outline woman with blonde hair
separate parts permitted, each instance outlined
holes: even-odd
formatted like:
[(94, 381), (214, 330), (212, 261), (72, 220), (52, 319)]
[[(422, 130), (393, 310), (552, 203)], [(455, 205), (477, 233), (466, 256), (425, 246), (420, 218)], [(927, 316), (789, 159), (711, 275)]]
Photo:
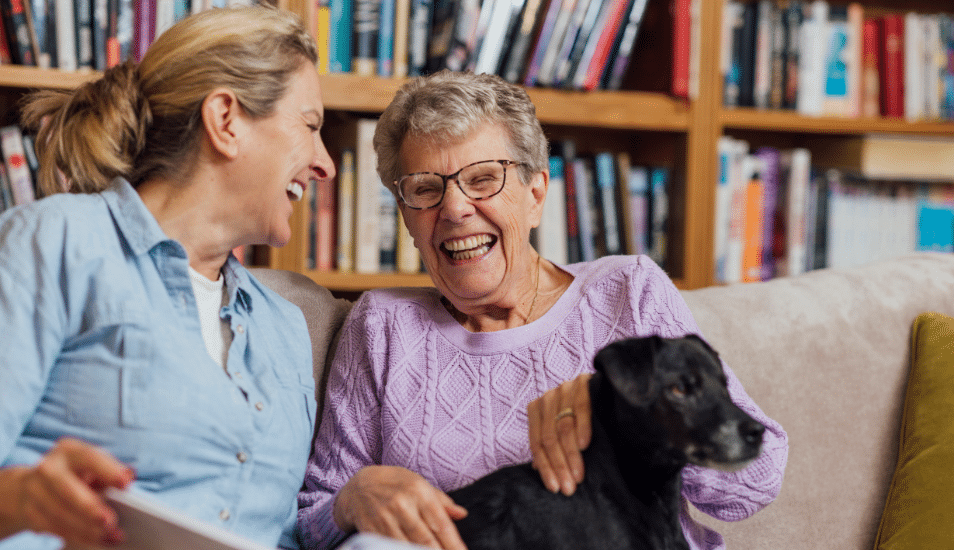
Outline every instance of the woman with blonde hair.
[(106, 487), (133, 488), (201, 520), (215, 523), (269, 546), (295, 547), (296, 494), (304, 473), (316, 413), (309, 334), (301, 311), (257, 281), (230, 252), (239, 245), (284, 245), (290, 238), (289, 216), (310, 180), (334, 177), (334, 168), (319, 135), (324, 113), (316, 68), (316, 46), (296, 15), (267, 7), (208, 10), (179, 22), (158, 38), (138, 65), (127, 61), (74, 91), (40, 91), (23, 105), (24, 124), (38, 129), (39, 183), (45, 198), (0, 215), (0, 495), (0, 549), (58, 548), (63, 544), (114, 544), (124, 539), (115, 514), (100, 494)]

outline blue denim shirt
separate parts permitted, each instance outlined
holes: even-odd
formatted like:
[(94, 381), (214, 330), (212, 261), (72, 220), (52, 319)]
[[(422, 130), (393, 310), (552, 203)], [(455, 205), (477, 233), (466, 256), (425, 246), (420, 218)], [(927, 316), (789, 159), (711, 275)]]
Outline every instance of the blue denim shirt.
[[(184, 248), (164, 234), (131, 185), (120, 179), (107, 191), (90, 195), (59, 194), (0, 215), (0, 466), (34, 463), (64, 435), (97, 444), (136, 470), (135, 485), (159, 500), (194, 516), (270, 546), (295, 547), (296, 498), (308, 456), (316, 410), (309, 335), (302, 311), (259, 283), (231, 256), (223, 270), (229, 301), (219, 314), (231, 324), (233, 336), (225, 372), (205, 351)], [(60, 540), (26, 533), (0, 541), (0, 549), (59, 548)]]

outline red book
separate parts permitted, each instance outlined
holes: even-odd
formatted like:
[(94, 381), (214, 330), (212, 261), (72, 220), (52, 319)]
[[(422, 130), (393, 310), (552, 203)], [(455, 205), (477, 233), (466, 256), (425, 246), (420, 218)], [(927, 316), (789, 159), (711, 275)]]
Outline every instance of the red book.
[(864, 21), (862, 32), (861, 116), (865, 117), (880, 117), (880, 94), (879, 75), (880, 57), (878, 24), (876, 20), (870, 18)]
[(586, 90), (592, 90), (598, 86), (607, 68), (607, 62), (623, 22), (629, 4), (628, 0), (614, 0), (604, 28), (598, 39), (595, 51), (586, 72), (582, 87)]
[(689, 93), (689, 74), (691, 39), (691, 20), (690, 5), (692, 0), (673, 0), (671, 5), (673, 22), (673, 32), (672, 37), (673, 43), (672, 94), (677, 97), (688, 99)]
[(0, 13), (0, 64), (11, 64), (12, 60), (5, 29), (2, 19), (2, 13)]
[(879, 37), (882, 55), (880, 71), (880, 93), (881, 113), (887, 117), (900, 118), (904, 116), (904, 15), (896, 13), (882, 16), (878, 21), (880, 26)]

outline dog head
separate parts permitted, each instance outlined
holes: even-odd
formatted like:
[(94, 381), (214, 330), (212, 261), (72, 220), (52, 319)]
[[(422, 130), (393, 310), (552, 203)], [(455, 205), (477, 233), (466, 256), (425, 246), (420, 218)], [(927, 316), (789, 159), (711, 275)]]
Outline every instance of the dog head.
[(664, 460), (676, 464), (691, 463), (720, 470), (735, 471), (743, 468), (756, 458), (760, 452), (764, 427), (731, 401), (727, 388), (727, 380), (717, 353), (699, 337), (691, 335), (681, 338), (667, 339), (656, 336), (626, 339), (608, 345), (598, 353), (595, 359), (596, 370), (604, 375), (619, 398), (615, 400), (615, 421), (620, 429), (628, 431), (655, 455), (654, 461)]

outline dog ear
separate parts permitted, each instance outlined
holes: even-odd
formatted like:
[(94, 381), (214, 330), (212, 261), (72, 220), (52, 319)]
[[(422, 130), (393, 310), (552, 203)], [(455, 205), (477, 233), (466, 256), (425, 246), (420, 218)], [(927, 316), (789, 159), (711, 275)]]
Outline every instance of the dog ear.
[(618, 393), (637, 405), (646, 402), (653, 394), (653, 374), (655, 357), (662, 344), (662, 339), (656, 336), (641, 338), (630, 338), (612, 343), (600, 350), (594, 360), (594, 366), (597, 371), (603, 373)]
[(719, 356), (717, 351), (713, 348), (704, 340), (700, 336), (696, 334), (688, 334), (683, 337), (687, 340), (692, 341), (697, 343), (710, 353), (713, 357), (718, 358)]

